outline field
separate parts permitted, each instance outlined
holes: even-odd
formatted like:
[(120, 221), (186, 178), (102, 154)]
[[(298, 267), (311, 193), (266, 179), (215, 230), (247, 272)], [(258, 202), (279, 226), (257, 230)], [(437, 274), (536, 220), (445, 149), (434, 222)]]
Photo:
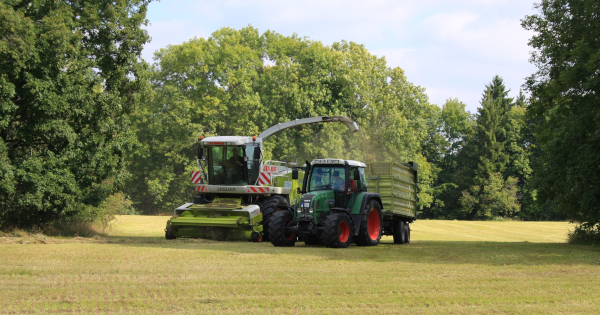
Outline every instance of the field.
[(164, 240), (164, 225), (168, 217), (121, 216), (106, 236), (91, 238), (53, 238), (41, 236), (0, 237), (0, 314), (38, 313), (208, 313), (231, 314), (243, 313), (424, 314), (516, 313), (525, 314), (537, 313), (600, 314), (600, 250), (596, 247), (565, 244), (567, 230), (574, 227), (564, 222), (503, 222), (419, 221), (412, 225), (412, 243), (405, 245), (395, 245), (386, 237), (380, 247), (333, 249), (300, 245), (292, 248), (276, 248), (268, 243), (222, 242), (203, 240)]

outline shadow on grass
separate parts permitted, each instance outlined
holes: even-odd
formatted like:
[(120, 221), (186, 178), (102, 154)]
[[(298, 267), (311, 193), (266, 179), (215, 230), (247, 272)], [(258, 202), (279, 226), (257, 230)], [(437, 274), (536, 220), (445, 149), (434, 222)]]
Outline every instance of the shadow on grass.
[(215, 251), (242, 254), (276, 255), (299, 255), (298, 259), (306, 260), (307, 255), (313, 259), (332, 260), (386, 262), (395, 261), (404, 263), (475, 264), (496, 265), (572, 265), (576, 264), (595, 265), (600, 265), (600, 248), (595, 246), (573, 245), (562, 243), (497, 242), (455, 241), (414, 241), (409, 244), (400, 245), (394, 244), (387, 240), (374, 247), (361, 247), (353, 245), (345, 249), (333, 249), (322, 246), (305, 246), (303, 242), (299, 242), (293, 247), (275, 247), (269, 243), (230, 242), (196, 239), (188, 239), (166, 240), (161, 238), (143, 237), (108, 237), (103, 239), (103, 243), (127, 246), (162, 248), (174, 250), (197, 250), (210, 252)]

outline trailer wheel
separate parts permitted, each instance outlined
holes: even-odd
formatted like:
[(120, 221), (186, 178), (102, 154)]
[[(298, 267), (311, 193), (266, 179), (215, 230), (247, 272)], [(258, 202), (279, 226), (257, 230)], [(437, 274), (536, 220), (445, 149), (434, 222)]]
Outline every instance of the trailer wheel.
[(406, 223), (402, 222), (404, 221), (396, 220), (398, 221), (394, 221), (393, 231), (393, 235), (394, 243), (397, 244), (402, 244), (406, 243), (406, 236), (405, 229)]
[(327, 247), (336, 248), (346, 248), (349, 246), (353, 232), (352, 226), (353, 226), (349, 217), (346, 213), (330, 213), (324, 221), (323, 225), (324, 229), (323, 234), (323, 239)]
[(380, 204), (374, 199), (370, 199), (362, 211), (362, 216), (359, 233), (355, 237), (355, 241), (358, 246), (375, 246), (379, 244), (382, 234), (383, 219)]
[(304, 236), (304, 241), (305, 245), (321, 245), (322, 243), (322, 242), (321, 238), (317, 235), (310, 235), (308, 236)]
[(282, 206), (290, 206), (286, 198), (280, 195), (274, 195), (263, 201), (258, 204), (261, 210), (263, 218), (262, 224), (263, 226), (263, 241), (270, 241), (269, 228), (269, 224), (272, 219), (273, 214)]
[(289, 211), (279, 211), (274, 213), (269, 223), (268, 227), (270, 238), (271, 243), (275, 246), (281, 246), (285, 247), (294, 246), (297, 238), (295, 232), (286, 232), (286, 228), (293, 224), (293, 214)]
[(406, 223), (404, 224), (406, 233), (405, 234), (405, 243), (410, 243), (410, 227), (408, 223)]

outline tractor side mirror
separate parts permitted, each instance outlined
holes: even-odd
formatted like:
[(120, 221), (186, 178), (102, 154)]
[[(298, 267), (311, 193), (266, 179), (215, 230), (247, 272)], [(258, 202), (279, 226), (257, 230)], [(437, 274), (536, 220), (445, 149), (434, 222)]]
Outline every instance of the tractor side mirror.
[(204, 155), (203, 154), (203, 146), (199, 145), (198, 148), (198, 159), (203, 160)]
[(299, 174), (298, 169), (293, 169), (292, 172), (292, 178), (293, 180), (297, 180), (299, 178)]

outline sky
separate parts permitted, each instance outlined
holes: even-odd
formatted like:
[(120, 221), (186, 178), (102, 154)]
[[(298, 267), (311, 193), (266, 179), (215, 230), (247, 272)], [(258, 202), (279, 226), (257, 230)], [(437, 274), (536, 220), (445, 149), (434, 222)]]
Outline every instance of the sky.
[(218, 1), (186, 0), (164, 0), (149, 3), (147, 17), (150, 23), (147, 28), (152, 41), (145, 46), (142, 57), (152, 63), (154, 51), (169, 45), (175, 45), (196, 37), (207, 38), (215, 31), (223, 27), (239, 29), (252, 24), (261, 34), (270, 29), (285, 36), (294, 34), (321, 42), (326, 45), (342, 40), (363, 44), (372, 54), (385, 57), (389, 67), (399, 67), (404, 70), (408, 80), (414, 84), (424, 87), (431, 103), (442, 106), (448, 98), (456, 98), (466, 104), (466, 108), (472, 113), (477, 112), (485, 85), (490, 83), (495, 74), (501, 76), (512, 97), (517, 96), (526, 78), (537, 69), (528, 62), (531, 50), (527, 43), (533, 34), (521, 28), (521, 20), (527, 15), (537, 14), (533, 0), (463, 0), (441, 1), (429, 0), (415, 1), (391, 0), (387, 1), (371, 0), (367, 1), (339, 0), (275, 1), (269, 0), (259, 1), (224, 0)]

